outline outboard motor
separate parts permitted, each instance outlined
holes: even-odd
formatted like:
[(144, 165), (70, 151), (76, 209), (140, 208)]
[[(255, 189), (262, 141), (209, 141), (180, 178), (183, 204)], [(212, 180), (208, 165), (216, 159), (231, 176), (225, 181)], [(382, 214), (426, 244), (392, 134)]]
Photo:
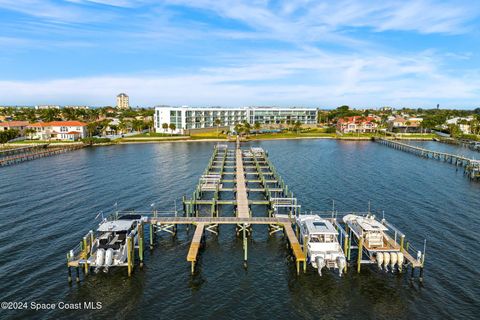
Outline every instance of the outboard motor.
[(104, 263), (105, 254), (105, 250), (103, 249), (98, 249), (96, 254), (96, 258), (95, 263), (96, 264), (95, 273), (99, 273), (98, 272), (103, 265)]
[(404, 256), (402, 252), (397, 252), (397, 261), (399, 272), (402, 272), (403, 265), (404, 261)]
[(342, 274), (342, 273), (345, 268), (346, 264), (346, 260), (344, 256), (338, 256), (337, 259), (337, 263), (339, 270), (339, 275), (341, 278)]
[(383, 254), (384, 258), (384, 265), (385, 271), (388, 271), (388, 267), (390, 260), (390, 254), (387, 252), (386, 252)]
[(390, 253), (390, 258), (391, 262), (390, 264), (392, 273), (394, 272), (394, 268), (396, 263), (397, 263), (397, 254), (395, 252), (391, 252), (393, 253)]
[(106, 251), (105, 260), (105, 265), (104, 272), (107, 273), (110, 266), (112, 265), (113, 261), (113, 250), (114, 249), (110, 248)]
[(381, 252), (377, 252), (376, 254), (377, 266), (378, 266), (380, 270), (382, 270), (383, 258), (383, 253)]
[(317, 256), (315, 259), (317, 266), (317, 270), (319, 275), (321, 276), (322, 274), (321, 275), (321, 270), (325, 265), (325, 261), (323, 257), (321, 256)]

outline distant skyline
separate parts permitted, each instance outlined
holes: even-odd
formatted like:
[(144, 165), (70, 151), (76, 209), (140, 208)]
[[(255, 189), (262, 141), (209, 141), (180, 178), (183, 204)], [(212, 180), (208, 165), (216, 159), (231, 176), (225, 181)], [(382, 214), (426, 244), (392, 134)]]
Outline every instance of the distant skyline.
[(130, 96), (130, 105), (150, 107), (157, 105), (224, 106), (230, 107), (263, 105), (321, 107), (335, 107), (345, 104), (355, 108), (388, 106), (435, 108), (438, 102), (442, 108), (475, 108), (480, 106), (480, 1), (433, 0), (397, 1), (362, 0), (314, 1), (305, 0), (271, 1), (165, 0), (0, 0), (0, 105), (115, 105), (116, 94), (124, 92)]

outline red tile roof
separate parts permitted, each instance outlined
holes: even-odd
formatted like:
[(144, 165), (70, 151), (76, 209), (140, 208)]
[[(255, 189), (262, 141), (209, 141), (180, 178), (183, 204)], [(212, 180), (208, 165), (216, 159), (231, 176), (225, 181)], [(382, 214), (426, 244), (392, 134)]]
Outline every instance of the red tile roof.
[(87, 125), (86, 123), (78, 121), (54, 121), (50, 122), (42, 122), (36, 123), (29, 125), (32, 127), (48, 127), (52, 126), (59, 127), (63, 126), (72, 127), (82, 127)]
[(1, 122), (0, 125), (2, 127), (17, 127), (28, 126), (29, 124), (29, 122), (27, 121), (9, 121), (7, 122)]
[(370, 116), (365, 117), (359, 116), (351, 116), (353, 117), (348, 117), (340, 118), (338, 121), (338, 123), (342, 124), (347, 123), (370, 123), (374, 121), (376, 119), (373, 117), (368, 117)]

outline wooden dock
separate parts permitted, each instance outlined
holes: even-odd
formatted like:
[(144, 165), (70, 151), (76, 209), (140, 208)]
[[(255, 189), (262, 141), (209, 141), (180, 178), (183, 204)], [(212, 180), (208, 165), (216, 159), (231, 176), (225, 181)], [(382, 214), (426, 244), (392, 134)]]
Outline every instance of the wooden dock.
[(195, 232), (191, 242), (190, 248), (187, 257), (187, 261), (191, 262), (191, 271), (193, 275), (195, 269), (195, 265), (197, 261), (198, 252), (200, 248), (202, 240), (205, 224), (203, 223), (198, 223), (196, 226)]
[(423, 148), (416, 146), (411, 145), (403, 142), (396, 141), (389, 139), (380, 138), (376, 138), (375, 141), (379, 143), (398, 150), (411, 153), (424, 158), (433, 159), (443, 161), (464, 169), (464, 174), (471, 179), (480, 179), (480, 160), (472, 159), (464, 156), (443, 152), (436, 151)]
[(246, 218), (250, 216), (249, 211), (248, 197), (247, 196), (246, 185), (243, 164), (243, 160), (242, 151), (239, 147), (236, 150), (236, 183), (237, 217)]
[[(127, 237), (128, 262), (124, 265), (128, 267), (128, 275), (132, 274), (135, 258), (135, 249), (137, 249), (140, 266), (143, 266), (144, 226), (149, 226), (150, 248), (153, 250), (156, 236), (162, 232), (170, 233), (174, 237), (177, 233), (177, 226), (184, 225), (187, 231), (192, 226), (196, 226), (186, 259), (191, 265), (191, 271), (193, 275), (199, 260), (200, 249), (207, 233), (218, 234), (221, 225), (231, 225), (236, 227), (236, 235), (243, 241), (244, 265), (247, 269), (248, 249), (247, 237), (252, 237), (253, 225), (263, 225), (268, 227), (269, 234), (282, 233), (295, 261), (297, 274), (299, 274), (303, 263), (303, 272), (307, 270), (307, 245), (302, 245), (297, 237), (299, 230), (295, 223), (295, 218), (300, 212), (300, 206), (290, 190), (269, 160), (266, 152), (259, 148), (241, 149), (238, 144), (233, 150), (224, 145), (215, 147), (212, 156), (191, 197), (182, 196), (183, 215), (179, 215), (176, 210), (172, 213), (158, 213), (155, 209), (151, 212), (116, 212), (115, 217), (126, 214), (133, 214), (141, 216), (137, 229), (131, 232), (138, 235), (138, 247), (131, 236)], [(88, 257), (91, 257), (91, 249), (94, 242), (93, 231), (85, 235), (78, 246), (67, 254), (67, 264), (71, 278), (70, 267), (77, 268), (77, 282), (80, 268), (85, 268), (85, 273), (88, 273)], [(342, 237), (341, 243), (349, 262), (353, 229), (348, 228), (346, 232), (334, 217), (328, 213)], [(420, 267), (423, 271), (423, 260), (417, 262), (409, 252), (409, 245), (404, 249), (402, 235), (400, 247), (406, 259), (414, 267)], [(266, 205), (266, 212), (260, 213), (250, 211), (250, 205)], [(235, 206), (235, 209), (227, 213), (219, 208), (226, 205)], [(223, 194), (236, 192), (234, 199), (224, 199)], [(259, 183), (257, 187), (247, 188), (247, 182)], [(360, 254), (357, 265), (373, 262), (362, 260)], [(250, 200), (248, 191), (255, 192), (255, 198)], [(232, 171), (226, 171), (234, 169), (235, 179), (230, 179)], [(363, 252), (361, 244), (356, 247), (358, 252)], [(259, 199), (258, 194), (263, 194), (263, 199)], [(410, 252), (417, 252), (410, 246)], [(252, 175), (256, 176), (252, 179), (246, 179)], [(236, 184), (226, 187), (226, 183)], [(395, 232), (395, 242), (398, 237)]]
[(47, 144), (40, 144), (42, 145), (9, 149), (0, 151), (0, 167), (5, 166), (17, 164), (22, 162), (59, 154), (83, 148), (84, 146), (82, 143), (81, 145), (67, 146), (51, 147)]

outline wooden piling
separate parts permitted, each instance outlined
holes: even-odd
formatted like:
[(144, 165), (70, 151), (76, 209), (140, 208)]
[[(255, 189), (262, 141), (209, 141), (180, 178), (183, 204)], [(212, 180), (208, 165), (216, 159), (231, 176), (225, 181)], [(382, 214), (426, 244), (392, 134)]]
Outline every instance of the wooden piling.
[(139, 252), (140, 268), (144, 267), (143, 266), (144, 250), (144, 229), (143, 222), (140, 222), (138, 225), (138, 236)]
[(127, 239), (127, 262), (128, 276), (130, 277), (132, 273), (133, 269), (133, 238), (130, 236), (128, 236)]
[(358, 248), (357, 266), (357, 272), (360, 273), (361, 268), (361, 264), (363, 253), (363, 237), (362, 235), (359, 239)]

